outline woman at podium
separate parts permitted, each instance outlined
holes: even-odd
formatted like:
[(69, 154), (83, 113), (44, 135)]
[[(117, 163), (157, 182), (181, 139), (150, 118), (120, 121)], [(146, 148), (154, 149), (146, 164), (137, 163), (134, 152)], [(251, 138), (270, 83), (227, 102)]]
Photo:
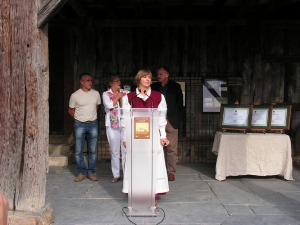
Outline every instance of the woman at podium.
[[(167, 146), (169, 144), (169, 140), (166, 137), (165, 127), (167, 123), (166, 119), (167, 105), (164, 96), (159, 92), (151, 90), (150, 84), (151, 86), (152, 74), (150, 70), (142, 69), (136, 74), (135, 79), (137, 86), (136, 90), (130, 93), (122, 98), (123, 105), (123, 109), (128, 109), (151, 108), (164, 113), (160, 113), (158, 117), (158, 126), (159, 130), (152, 132), (160, 133), (160, 135), (156, 135), (158, 138), (157, 142), (158, 149), (153, 149), (156, 154), (154, 154), (154, 161), (157, 163), (153, 164), (157, 168), (152, 168), (155, 173), (153, 177), (155, 180), (154, 185), (155, 183), (154, 191), (155, 197), (166, 194), (169, 191), (168, 178), (166, 170), (163, 146)], [(125, 171), (123, 182), (123, 186), (122, 193), (128, 193), (128, 179), (127, 168), (129, 172), (132, 167), (128, 162), (128, 158), (126, 154)], [(123, 144), (126, 148), (126, 136), (131, 135), (130, 130), (125, 124), (126, 116), (122, 116), (121, 124), (124, 131), (123, 140)], [(139, 127), (134, 134), (139, 133), (146, 135), (147, 131), (147, 128)], [(145, 149), (147, 145), (147, 139), (145, 139), (144, 143)], [(148, 165), (143, 167), (149, 167)], [(142, 170), (140, 174), (143, 174)], [(143, 168), (146, 170), (147, 168)], [(139, 157), (142, 158), (143, 156)]]

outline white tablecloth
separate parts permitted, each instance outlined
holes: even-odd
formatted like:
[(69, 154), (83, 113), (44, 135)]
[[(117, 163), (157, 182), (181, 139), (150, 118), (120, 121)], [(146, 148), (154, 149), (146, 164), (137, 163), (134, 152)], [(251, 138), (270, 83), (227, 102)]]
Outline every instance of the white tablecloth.
[(292, 175), (292, 171), (291, 142), (289, 136), (285, 134), (275, 134), (268, 133), (264, 134), (260, 133), (249, 133), (245, 134), (241, 133), (220, 132), (216, 132), (212, 150), (217, 156), (216, 171), (215, 180), (225, 180), (227, 176), (250, 175), (264, 176), (273, 175), (281, 175), (287, 180), (293, 180)]

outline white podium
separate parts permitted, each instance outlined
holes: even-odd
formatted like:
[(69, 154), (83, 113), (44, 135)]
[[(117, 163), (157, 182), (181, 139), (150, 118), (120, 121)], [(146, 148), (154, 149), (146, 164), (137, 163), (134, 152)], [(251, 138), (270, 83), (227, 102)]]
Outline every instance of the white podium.
[(132, 108), (130, 109), (122, 109), (123, 117), (125, 118), (126, 146), (127, 151), (125, 172), (128, 180), (128, 201), (127, 216), (157, 216), (158, 212), (155, 206), (155, 194), (157, 167), (157, 153), (160, 145), (159, 122), (159, 115), (166, 112), (151, 108)]

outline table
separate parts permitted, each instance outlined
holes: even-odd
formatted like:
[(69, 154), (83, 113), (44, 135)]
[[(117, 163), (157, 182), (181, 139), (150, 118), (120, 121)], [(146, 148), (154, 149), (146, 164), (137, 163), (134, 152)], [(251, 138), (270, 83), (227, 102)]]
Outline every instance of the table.
[(290, 137), (285, 134), (265, 133), (267, 134), (259, 133), (234, 133), (230, 132), (224, 133), (220, 132), (216, 132), (214, 140), (212, 152), (217, 155), (216, 171), (215, 180), (225, 180), (227, 176), (252, 175), (262, 176), (277, 175), (281, 175), (287, 180), (293, 180), (292, 174), (293, 166), (292, 168), (291, 145)]

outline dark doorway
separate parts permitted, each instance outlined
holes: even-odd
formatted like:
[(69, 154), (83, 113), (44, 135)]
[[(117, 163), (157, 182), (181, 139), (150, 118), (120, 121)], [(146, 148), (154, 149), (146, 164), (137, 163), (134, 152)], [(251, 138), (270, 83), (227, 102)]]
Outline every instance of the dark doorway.
[(49, 92), (51, 93), (49, 96), (49, 135), (64, 135), (64, 28), (56, 28), (53, 32), (50, 26), (49, 28), (49, 61), (50, 81)]

